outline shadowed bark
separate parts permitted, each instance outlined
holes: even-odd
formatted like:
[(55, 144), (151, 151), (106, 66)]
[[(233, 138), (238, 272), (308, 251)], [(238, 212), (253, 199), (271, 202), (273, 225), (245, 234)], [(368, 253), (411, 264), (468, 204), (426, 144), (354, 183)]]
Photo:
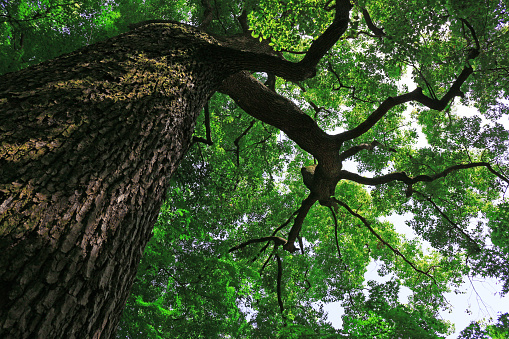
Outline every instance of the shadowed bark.
[(2, 77), (0, 83), (0, 338), (107, 338), (113, 336), (132, 283), (141, 254), (149, 238), (171, 175), (189, 146), (197, 114), (224, 78), (243, 69), (264, 70), (295, 80), (301, 80), (315, 73), (309, 68), (270, 56), (236, 50), (222, 46), (212, 37), (190, 26), (169, 22), (138, 25), (134, 30), (53, 60)]

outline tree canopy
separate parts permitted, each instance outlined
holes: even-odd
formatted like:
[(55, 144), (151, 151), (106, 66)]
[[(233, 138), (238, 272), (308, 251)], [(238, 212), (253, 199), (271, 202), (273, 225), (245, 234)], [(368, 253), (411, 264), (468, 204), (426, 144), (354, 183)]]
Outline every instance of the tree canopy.
[[(509, 292), (509, 202), (505, 194), (509, 183), (508, 132), (502, 122), (507, 119), (509, 83), (509, 3), (505, 0), (462, 1), (450, 0), (401, 1), (279, 0), (199, 0), (35, 1), (21, 0), (0, 3), (0, 73), (12, 72), (129, 30), (129, 25), (146, 20), (171, 20), (189, 23), (233, 44), (248, 36), (256, 48), (289, 61), (305, 63), (318, 48), (324, 49), (314, 77), (297, 83), (266, 73), (240, 73), (225, 81), (220, 92), (214, 93), (200, 116), (191, 148), (174, 176), (151, 240), (146, 248), (118, 332), (117, 337), (142, 338), (307, 338), (442, 338), (452, 331), (452, 325), (440, 319), (439, 312), (450, 307), (443, 293), (457, 291), (468, 276), (492, 277), (503, 281), (503, 293)], [(462, 333), (462, 338), (502, 337), (506, 333), (507, 315), (490, 325), (473, 324)], [(331, 326), (322, 305), (329, 302), (340, 302), (345, 311), (341, 330)], [(390, 221), (393, 214), (412, 215), (407, 224), (418, 236), (411, 239), (401, 233)], [(385, 283), (364, 280), (368, 264), (376, 260), (379, 274), (391, 278)], [(406, 304), (397, 299), (402, 286), (412, 291)], [(338, 42), (327, 45), (327, 34), (340, 35)], [(464, 106), (476, 108), (476, 114), (463, 114)]]

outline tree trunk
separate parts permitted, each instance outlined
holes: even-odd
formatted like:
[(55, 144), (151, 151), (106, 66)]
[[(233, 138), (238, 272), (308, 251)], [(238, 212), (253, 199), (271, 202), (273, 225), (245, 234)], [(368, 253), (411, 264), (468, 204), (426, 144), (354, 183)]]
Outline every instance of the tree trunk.
[(211, 59), (205, 60), (199, 47), (207, 42), (188, 26), (150, 25), (28, 69), (2, 77), (0, 88), (0, 165), (0, 338), (105, 338), (113, 335), (131, 286), (141, 254), (149, 238), (167, 187), (168, 179), (183, 156), (189, 144), (197, 114), (225, 74), (224, 68), (211, 67)]
[(213, 38), (189, 26), (169, 23), (146, 25), (135, 30), (64, 56), (0, 78), (0, 338), (107, 338), (113, 336), (132, 283), (141, 254), (149, 238), (168, 184), (168, 180), (187, 149), (199, 110), (224, 78), (245, 67), (262, 68), (260, 59), (248, 53), (221, 48)]

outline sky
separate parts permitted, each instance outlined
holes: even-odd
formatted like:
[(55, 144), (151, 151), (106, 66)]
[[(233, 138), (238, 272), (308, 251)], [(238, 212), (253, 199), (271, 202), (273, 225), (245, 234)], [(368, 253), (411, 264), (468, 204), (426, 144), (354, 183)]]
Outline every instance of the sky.
[[(497, 320), (499, 314), (509, 312), (509, 296), (502, 297), (500, 294), (502, 284), (494, 279), (485, 279), (477, 277), (466, 278), (467, 281), (459, 288), (466, 293), (463, 294), (447, 293), (446, 297), (451, 305), (451, 309), (442, 311), (440, 314), (442, 318), (455, 324), (455, 332), (445, 338), (449, 339), (456, 339), (461, 331), (473, 321), (486, 320), (492, 319), (493, 321)], [(334, 327), (338, 329), (342, 327), (341, 317), (344, 312), (339, 302), (333, 302), (325, 305), (324, 309), (328, 312), (328, 319)], [(410, 227), (405, 224), (405, 220), (409, 219), (411, 216), (392, 215), (388, 218), (395, 226), (398, 231), (410, 239), (417, 236)], [(390, 280), (390, 276), (380, 277), (377, 272), (377, 263), (373, 262), (368, 267), (365, 276), (365, 280), (375, 280), (380, 283)], [(403, 287), (400, 292), (399, 297), (400, 302), (405, 303), (410, 294), (410, 290)]]
[[(466, 277), (466, 282), (462, 285), (460, 289), (464, 294), (447, 293), (446, 297), (451, 305), (451, 309), (442, 311), (440, 314), (442, 318), (455, 324), (455, 332), (446, 337), (448, 339), (456, 339), (461, 331), (472, 322), (483, 320), (496, 322), (499, 314), (509, 312), (509, 296), (501, 296), (502, 283), (494, 279), (487, 279), (475, 277)], [(394, 224), (396, 230), (410, 239), (417, 237), (416, 233), (408, 226), (406, 225), (405, 221), (412, 218), (411, 214), (405, 215), (392, 215), (386, 219)], [(339, 302), (326, 304), (324, 308), (329, 314), (328, 319), (335, 328), (341, 328), (341, 317), (344, 312)], [(365, 276), (365, 280), (375, 280), (378, 282), (384, 282), (389, 280), (391, 276), (381, 277), (377, 274), (377, 264), (373, 261), (368, 267)], [(464, 116), (470, 116), (478, 114), (476, 109), (456, 104), (455, 109), (458, 114)], [(410, 80), (411, 76), (408, 73), (401, 82), (408, 86), (409, 91), (415, 90), (415, 84)], [(344, 169), (353, 172), (358, 173), (356, 164), (352, 161), (344, 162)], [(400, 302), (405, 303), (410, 292), (408, 288), (402, 288), (399, 297)], [(427, 142), (425, 136), (420, 132), (419, 140), (416, 146), (421, 147), (426, 146)], [(507, 116), (500, 121), (509, 131), (509, 120)], [(406, 112), (412, 111), (411, 105)], [(369, 174), (363, 173), (363, 175), (369, 176)], [(332, 134), (339, 132), (335, 130)], [(504, 104), (509, 104), (509, 101)]]

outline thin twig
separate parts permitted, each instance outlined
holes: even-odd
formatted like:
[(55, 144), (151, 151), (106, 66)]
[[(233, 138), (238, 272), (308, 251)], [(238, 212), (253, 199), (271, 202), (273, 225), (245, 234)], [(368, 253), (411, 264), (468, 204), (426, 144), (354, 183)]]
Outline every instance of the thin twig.
[(476, 250), (481, 250), (481, 248), (477, 242), (473, 239), (463, 230), (446, 215), (435, 203), (430, 197), (418, 191), (413, 191), (418, 194), (428, 201), (439, 214), (445, 219), (457, 230), (461, 233), (475, 246)]
[(263, 242), (267, 242), (272, 241), (276, 244), (279, 245), (284, 245), (287, 241), (283, 238), (275, 236), (270, 236), (266, 237), (263, 237), (249, 240), (236, 246), (231, 248), (228, 252), (230, 253), (243, 248), (251, 244)]
[(382, 238), (371, 226), (369, 222), (365, 218), (359, 214), (355, 212), (345, 203), (335, 198), (334, 199), (335, 202), (343, 207), (351, 214), (360, 220), (368, 229), (378, 240), (389, 248), (395, 254), (400, 257), (416, 271), (428, 277), (433, 280), (436, 285), (438, 285), (436, 281), (433, 276), (426, 272), (418, 268), (410, 261), (397, 249), (396, 249)]

